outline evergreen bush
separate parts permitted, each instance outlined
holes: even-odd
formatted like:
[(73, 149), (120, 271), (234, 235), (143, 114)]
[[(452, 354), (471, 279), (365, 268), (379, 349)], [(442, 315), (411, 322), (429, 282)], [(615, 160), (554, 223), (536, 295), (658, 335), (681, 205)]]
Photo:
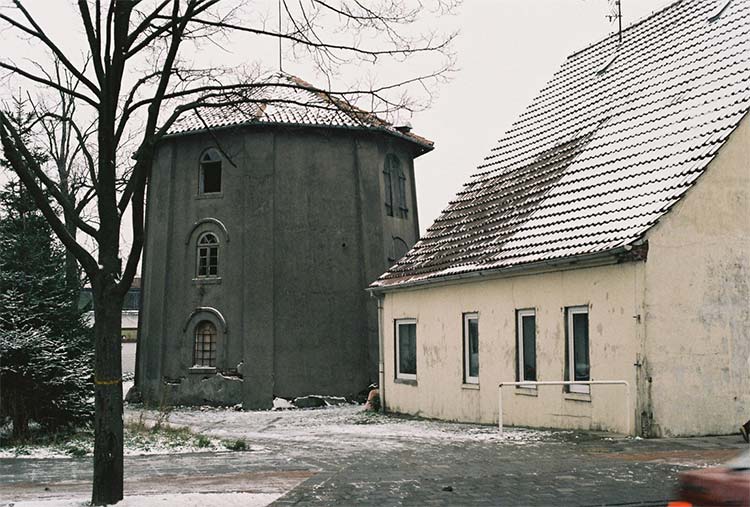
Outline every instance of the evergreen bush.
[(51, 229), (31, 198), (18, 182), (10, 181), (0, 193), (0, 416), (12, 419), (14, 439), (28, 436), (29, 422), (34, 421), (47, 431), (56, 431), (67, 425), (87, 423), (93, 415), (93, 335), (77, 305), (78, 291), (65, 282), (65, 251), (53, 238)]

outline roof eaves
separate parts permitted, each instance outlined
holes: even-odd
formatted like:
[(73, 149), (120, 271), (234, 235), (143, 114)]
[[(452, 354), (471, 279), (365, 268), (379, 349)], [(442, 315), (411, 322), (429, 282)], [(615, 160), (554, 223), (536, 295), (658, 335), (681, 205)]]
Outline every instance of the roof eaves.
[[(219, 131), (232, 128), (251, 127), (264, 127), (268, 126), (275, 127), (312, 128), (358, 131), (375, 131), (396, 137), (411, 143), (420, 148), (419, 156), (434, 150), (434, 142), (420, 136), (412, 134), (406, 134), (381, 126), (368, 126), (364, 125), (358, 126), (316, 124), (289, 122), (245, 121), (213, 127), (210, 129), (214, 131)], [(167, 134), (162, 137), (163, 140), (208, 132), (208, 129), (202, 128), (200, 129), (193, 129)]]
[(475, 281), (479, 279), (494, 279), (527, 275), (553, 271), (558, 271), (617, 264), (622, 262), (622, 256), (630, 252), (634, 243), (638, 243), (638, 239), (611, 249), (589, 254), (585, 254), (562, 258), (538, 261), (513, 266), (479, 270), (427, 278), (421, 278), (417, 280), (387, 285), (375, 285), (376, 281), (365, 290), (373, 294), (378, 294), (400, 290), (424, 288), (441, 285)]

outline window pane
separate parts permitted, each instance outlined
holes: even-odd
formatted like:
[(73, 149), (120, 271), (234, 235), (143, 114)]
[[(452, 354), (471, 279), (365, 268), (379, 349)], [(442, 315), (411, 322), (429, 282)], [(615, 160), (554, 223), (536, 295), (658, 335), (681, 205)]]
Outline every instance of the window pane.
[(479, 353), (478, 330), (478, 319), (468, 319), (468, 355), (469, 353), (468, 362), (469, 369), (468, 376), (471, 377), (478, 377), (479, 373)]
[(411, 323), (409, 324), (399, 324), (399, 373), (416, 375), (416, 324)]
[(199, 243), (203, 245), (217, 244), (218, 242), (217, 238), (212, 234), (204, 234), (200, 239)]
[(535, 315), (522, 316), (522, 329), (523, 351), (523, 380), (537, 380), (536, 373), (535, 329)]
[(194, 352), (194, 364), (200, 366), (205, 366), (216, 367), (216, 339), (217, 335), (215, 326), (212, 323), (204, 321), (197, 326), (196, 330)]
[(212, 193), (221, 191), (221, 162), (204, 162), (202, 165), (203, 189), (203, 193)]
[(198, 273), (199, 276), (205, 276), (207, 273), (207, 267), (208, 263), (207, 254), (207, 249), (203, 248), (199, 249)]
[(589, 380), (590, 365), (589, 360), (589, 346), (588, 323), (588, 314), (584, 313), (577, 313), (572, 315), (573, 325), (573, 346), (574, 368), (574, 380)]

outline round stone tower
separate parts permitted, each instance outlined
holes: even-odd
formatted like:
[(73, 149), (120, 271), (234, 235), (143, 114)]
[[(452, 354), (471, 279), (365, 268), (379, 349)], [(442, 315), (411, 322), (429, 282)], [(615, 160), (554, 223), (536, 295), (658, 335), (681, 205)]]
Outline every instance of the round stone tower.
[(242, 404), (246, 408), (270, 408), (274, 396), (292, 397), (310, 394), (343, 395), (355, 393), (377, 380), (378, 348), (377, 303), (365, 291), (367, 285), (398, 260), (419, 238), (413, 159), (433, 149), (430, 141), (355, 108), (288, 74), (275, 73), (249, 89), (217, 97), (212, 105), (184, 114), (160, 145), (151, 174), (148, 198), (139, 337), (138, 382), (145, 401), (172, 404)]

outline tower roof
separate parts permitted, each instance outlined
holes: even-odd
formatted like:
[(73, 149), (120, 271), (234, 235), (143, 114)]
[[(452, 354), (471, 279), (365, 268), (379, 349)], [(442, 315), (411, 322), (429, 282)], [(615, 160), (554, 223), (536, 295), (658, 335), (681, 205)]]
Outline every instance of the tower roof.
[(409, 129), (397, 127), (373, 114), (355, 107), (344, 100), (301, 79), (283, 72), (274, 72), (248, 87), (242, 87), (213, 96), (205, 101), (210, 105), (187, 111), (170, 127), (167, 136), (173, 136), (214, 129), (252, 125), (285, 125), (379, 131), (405, 140), (416, 145), (420, 154), (433, 150), (433, 142), (413, 133)]

